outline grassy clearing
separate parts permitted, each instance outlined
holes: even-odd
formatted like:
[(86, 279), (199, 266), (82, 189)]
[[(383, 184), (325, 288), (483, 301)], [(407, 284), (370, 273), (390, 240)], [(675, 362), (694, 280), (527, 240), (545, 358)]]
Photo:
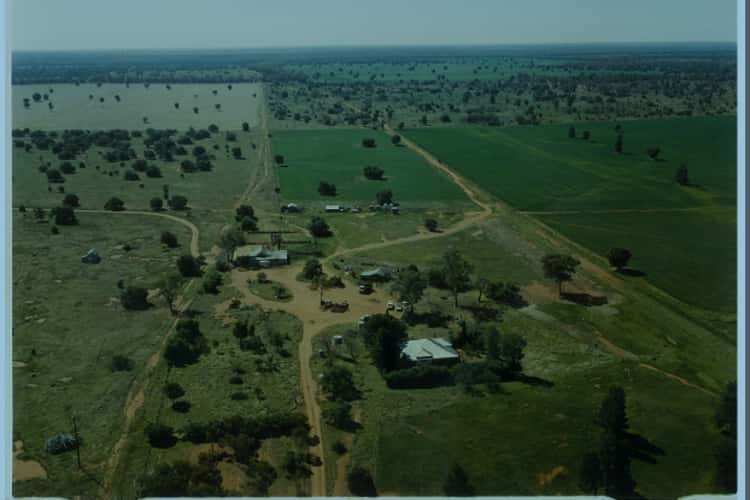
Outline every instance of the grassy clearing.
[(248, 285), (251, 292), (256, 295), (264, 299), (269, 300), (283, 302), (289, 302), (293, 300), (292, 292), (285, 286), (277, 282), (267, 281), (260, 283), (257, 280)]
[[(52, 130), (77, 129), (97, 130), (102, 129), (130, 129), (161, 128), (186, 129), (191, 126), (198, 128), (213, 123), (221, 128), (240, 129), (242, 122), (248, 122), (251, 127), (259, 124), (259, 107), (263, 97), (262, 85), (250, 83), (234, 83), (230, 91), (226, 84), (170, 84), (171, 90), (164, 84), (152, 84), (147, 87), (143, 84), (105, 84), (99, 85), (83, 83), (78, 86), (71, 84), (25, 85), (13, 85), (12, 109), (13, 113), (13, 127)], [(32, 97), (36, 93), (48, 96), (48, 101), (42, 100), (35, 102)], [(30, 107), (25, 109), (23, 98), (30, 99)], [(193, 110), (194, 106), (198, 108), (197, 115)], [(51, 102), (54, 109), (48, 109)]]
[[(287, 167), (278, 169), (282, 197), (287, 201), (312, 203), (316, 208), (327, 204), (352, 203), (366, 206), (375, 202), (376, 193), (383, 190), (392, 190), (394, 197), (404, 208), (448, 206), (460, 207), (469, 204), (463, 192), (445, 176), (437, 172), (406, 148), (391, 145), (389, 136), (380, 131), (357, 129), (325, 131), (307, 130), (274, 132), (273, 149), (275, 154), (284, 155)], [(368, 165), (377, 165), (384, 169), (386, 181), (367, 180), (363, 174), (363, 168)], [(317, 191), (320, 180), (336, 184), (338, 194), (334, 197), (321, 196)], [(362, 147), (361, 140), (368, 137), (376, 140), (377, 146), (373, 148)]]
[[(131, 384), (140, 377), (147, 359), (155, 349), (172, 320), (162, 299), (153, 298), (154, 307), (147, 311), (125, 312), (119, 304), (117, 282), (120, 278), (128, 285), (151, 287), (158, 276), (174, 266), (175, 251), (163, 252), (159, 245), (160, 231), (168, 229), (187, 242), (190, 233), (184, 228), (168, 221), (137, 216), (119, 217), (95, 214), (79, 214), (80, 225), (61, 227), (59, 235), (50, 235), (50, 225), (34, 223), (31, 213), (16, 214), (13, 219), (14, 296), (13, 309), (14, 324), (13, 360), (27, 365), (14, 369), (14, 435), (24, 441), (25, 454), (41, 462), (48, 472), (50, 480), (16, 483), (16, 494), (74, 495), (95, 492), (96, 485), (75, 471), (75, 454), (49, 455), (45, 450), (46, 439), (57, 433), (71, 431), (71, 413), (77, 413), (79, 433), (89, 445), (82, 448), (82, 461), (92, 466), (91, 473), (101, 478), (100, 466), (108, 457), (121, 429), (124, 403)], [(134, 361), (134, 371), (112, 372), (110, 366), (113, 355), (125, 355)], [(93, 245), (104, 259), (97, 265), (82, 264), (79, 258)], [(123, 251), (122, 245), (128, 243), (132, 248), (130, 252)]]

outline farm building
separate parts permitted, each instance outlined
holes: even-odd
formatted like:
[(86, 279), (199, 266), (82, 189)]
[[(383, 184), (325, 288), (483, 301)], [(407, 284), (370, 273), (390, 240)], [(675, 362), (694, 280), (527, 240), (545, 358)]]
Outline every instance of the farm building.
[(270, 249), (264, 246), (259, 246), (247, 245), (238, 248), (234, 251), (233, 260), (236, 265), (247, 267), (259, 266), (264, 268), (285, 265), (289, 264), (288, 254), (288, 250), (276, 250)]
[(446, 364), (453, 364), (459, 360), (459, 355), (450, 342), (442, 338), (426, 338), (412, 340), (402, 343), (401, 348), (401, 356), (411, 362), (419, 364), (425, 363)]
[(371, 270), (363, 271), (360, 275), (361, 279), (367, 281), (384, 281), (390, 279), (390, 272), (389, 270), (380, 267)]
[(281, 212), (294, 213), (298, 213), (302, 211), (300, 207), (297, 205), (293, 203), (289, 203), (286, 205), (282, 206), (281, 210), (283, 211)]
[(91, 248), (85, 255), (81, 257), (81, 262), (84, 263), (94, 263), (94, 264), (98, 263), (102, 260), (101, 259), (97, 252), (94, 248)]
[(345, 207), (338, 205), (326, 205), (325, 207), (325, 211), (328, 212), (343, 212), (345, 211)]

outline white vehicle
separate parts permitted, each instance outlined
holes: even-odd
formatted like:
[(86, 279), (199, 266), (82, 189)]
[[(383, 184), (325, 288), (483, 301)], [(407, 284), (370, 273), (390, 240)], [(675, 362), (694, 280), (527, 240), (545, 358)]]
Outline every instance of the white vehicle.
[(389, 300), (387, 303), (387, 310), (393, 310), (395, 307), (393, 301)]
[(396, 305), (396, 311), (400, 312), (404, 310), (403, 304), (399, 303)]

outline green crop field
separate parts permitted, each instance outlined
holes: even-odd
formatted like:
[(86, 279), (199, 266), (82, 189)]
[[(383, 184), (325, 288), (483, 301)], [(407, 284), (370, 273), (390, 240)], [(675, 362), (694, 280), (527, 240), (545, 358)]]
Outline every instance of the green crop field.
[[(197, 128), (213, 123), (223, 129), (239, 129), (244, 121), (255, 127), (259, 122), (259, 107), (263, 97), (261, 85), (250, 83), (235, 83), (230, 90), (226, 84), (170, 84), (170, 90), (165, 83), (148, 85), (135, 84), (82, 84), (14, 85), (12, 91), (13, 127), (50, 130), (79, 129), (87, 130), (165, 128), (185, 130), (191, 126)], [(38, 103), (33, 98), (35, 92), (43, 97)], [(24, 98), (29, 99), (30, 105), (28, 109), (24, 107)], [(198, 107), (198, 113), (194, 113), (194, 107)]]
[[(381, 131), (351, 129), (323, 131), (319, 130), (278, 131), (273, 134), (273, 152), (284, 156), (287, 167), (278, 168), (282, 197), (291, 202), (315, 202), (316, 206), (345, 202), (366, 205), (374, 203), (376, 192), (383, 190), (391, 190), (395, 200), (405, 207), (466, 206), (470, 203), (463, 192), (445, 176), (439, 173), (420, 158), (406, 148), (392, 145), (388, 136)], [(369, 180), (364, 177), (363, 168), (369, 164), (384, 168), (386, 181)], [(317, 190), (320, 180), (335, 184), (338, 194), (334, 197), (321, 196)], [(365, 138), (375, 138), (376, 148), (364, 148), (360, 142)]]
[[(613, 123), (576, 124), (578, 137), (585, 129), (591, 132), (591, 140), (568, 139), (568, 126), (547, 126), (535, 128), (479, 128), (410, 130), (407, 134), (469, 179), (519, 210), (549, 212), (533, 214), (565, 235), (602, 255), (611, 247), (620, 246), (630, 249), (634, 256), (631, 267), (644, 273), (647, 279), (684, 301), (708, 309), (733, 310), (735, 306), (735, 251), (736, 126), (733, 117), (622, 121), (624, 155), (614, 153), (615, 133)], [(692, 186), (682, 188), (674, 180), (675, 171), (682, 162), (687, 165)], [(645, 152), (653, 144), (661, 149), (657, 161), (651, 160)], [(619, 210), (637, 210), (641, 212), (615, 213)], [(706, 237), (696, 242), (696, 233)]]
[[(46, 440), (59, 432), (72, 432), (72, 414), (77, 414), (80, 433), (90, 445), (82, 452), (82, 460), (93, 465), (104, 463), (122, 427), (125, 399), (134, 380), (141, 378), (146, 362), (172, 321), (163, 299), (153, 298), (154, 307), (146, 311), (124, 311), (119, 302), (118, 279), (129, 285), (151, 288), (161, 274), (174, 268), (174, 260), (181, 250), (161, 251), (159, 243), (160, 231), (169, 230), (184, 242), (189, 240), (188, 230), (169, 221), (138, 215), (78, 214), (79, 226), (62, 226), (58, 235), (50, 235), (50, 224), (36, 224), (31, 213), (16, 213), (13, 218), (14, 238), (13, 356), (14, 362), (14, 438), (24, 442), (24, 454), (44, 465), (50, 480), (17, 483), (16, 495), (36, 494), (63, 495), (96, 491), (96, 484), (88, 481), (76, 470), (74, 454), (52, 455), (45, 451)], [(113, 355), (128, 356), (134, 363), (133, 371), (113, 372), (110, 367)], [(82, 264), (79, 259), (90, 247), (95, 247), (103, 259), (98, 265)], [(129, 251), (123, 250), (126, 243), (133, 248)]]

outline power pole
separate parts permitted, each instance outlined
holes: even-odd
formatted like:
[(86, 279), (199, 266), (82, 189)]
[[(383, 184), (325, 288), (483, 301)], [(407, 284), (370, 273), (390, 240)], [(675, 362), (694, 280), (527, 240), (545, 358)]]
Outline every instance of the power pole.
[(74, 437), (76, 441), (76, 448), (77, 462), (79, 470), (83, 470), (82, 469), (80, 454), (80, 439), (77, 430), (77, 426), (75, 414), (72, 415), (73, 427)]

